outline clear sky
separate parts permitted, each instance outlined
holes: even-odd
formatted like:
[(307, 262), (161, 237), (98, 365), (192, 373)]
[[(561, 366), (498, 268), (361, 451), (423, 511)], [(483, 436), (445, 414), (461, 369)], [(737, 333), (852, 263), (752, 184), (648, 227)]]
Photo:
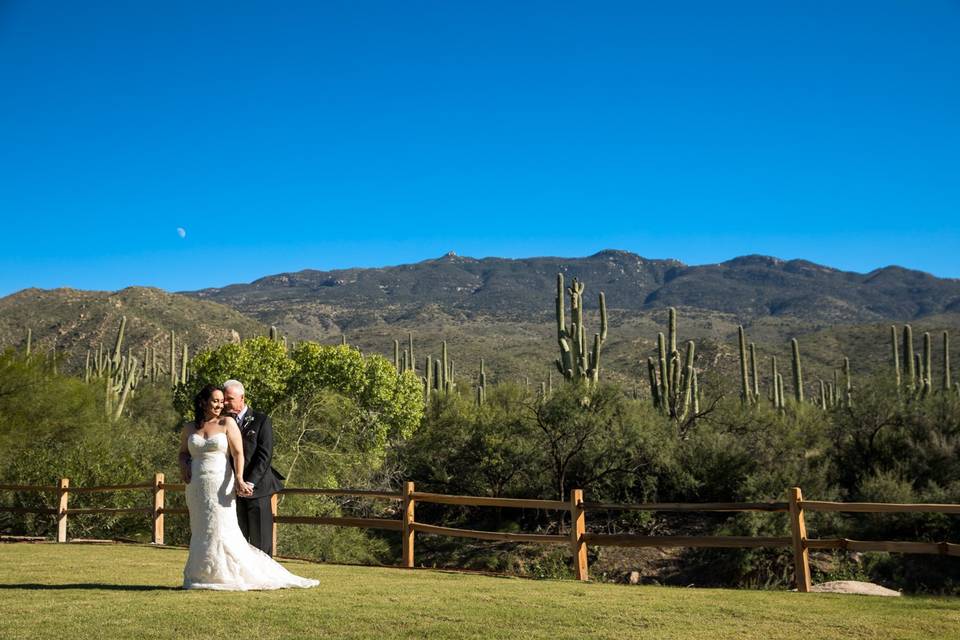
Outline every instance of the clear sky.
[(400, 264), (451, 252), (477, 257), (584, 256), (608, 247), (700, 265), (751, 253), (800, 258), (862, 273), (891, 263), (960, 278), (960, 2), (953, 0), (758, 2), (369, 1), (255, 2), (51, 2), (0, 0), (0, 214), (4, 230), (0, 259), (0, 296), (28, 286), (115, 289), (134, 284), (181, 290), (243, 282), (282, 271)]

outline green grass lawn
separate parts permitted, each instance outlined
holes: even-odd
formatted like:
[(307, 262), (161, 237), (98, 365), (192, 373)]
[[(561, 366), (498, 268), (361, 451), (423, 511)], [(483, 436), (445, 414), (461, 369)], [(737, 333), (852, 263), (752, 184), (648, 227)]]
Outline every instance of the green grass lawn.
[(614, 585), (496, 577), (439, 571), (329, 565), (292, 561), (284, 563), (295, 573), (321, 580), (316, 589), (237, 593), (178, 590), (186, 550), (134, 545), (48, 544), (0, 544), (0, 636), (3, 640), (49, 638), (270, 638), (590, 638), (765, 639), (773, 637), (815, 639), (844, 638), (960, 638), (960, 599), (907, 597), (887, 598), (847, 595)]

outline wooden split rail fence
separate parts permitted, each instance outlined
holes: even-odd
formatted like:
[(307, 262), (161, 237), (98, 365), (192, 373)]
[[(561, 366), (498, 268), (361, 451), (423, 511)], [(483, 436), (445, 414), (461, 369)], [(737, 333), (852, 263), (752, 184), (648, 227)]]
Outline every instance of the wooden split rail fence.
[[(806, 532), (805, 512), (890, 513), (924, 512), (960, 515), (960, 504), (940, 504), (846, 503), (804, 500), (800, 488), (790, 488), (787, 502), (741, 503), (670, 503), (624, 504), (584, 502), (581, 489), (572, 489), (568, 501), (465, 496), (417, 492), (412, 482), (405, 482), (402, 492), (338, 489), (284, 488), (283, 495), (345, 496), (396, 501), (401, 504), (400, 519), (279, 515), (277, 511), (277, 495), (273, 496), (272, 509), (275, 524), (321, 525), (354, 527), (399, 531), (402, 537), (402, 565), (411, 568), (415, 566), (414, 551), (416, 533), (499, 541), (570, 545), (577, 580), (588, 580), (587, 546), (733, 548), (792, 547), (797, 590), (809, 592), (811, 585), (808, 551), (833, 549), (960, 556), (960, 544), (944, 542), (862, 541), (841, 538), (809, 539)], [(57, 506), (53, 508), (34, 508), (0, 507), (0, 512), (50, 514), (56, 517), (58, 542), (66, 542), (68, 515), (141, 513), (151, 518), (154, 544), (164, 544), (164, 516), (186, 514), (188, 509), (165, 507), (165, 493), (184, 491), (186, 485), (165, 483), (164, 474), (156, 474), (151, 483), (90, 487), (71, 487), (67, 478), (60, 479), (57, 486), (0, 485), (0, 491), (29, 492), (55, 492)], [(775, 537), (722, 536), (652, 536), (592, 533), (586, 531), (587, 511), (735, 512), (788, 512), (791, 525), (791, 536)], [(537, 534), (472, 530), (433, 525), (415, 520), (416, 503), (565, 511), (571, 514), (568, 534)], [(69, 508), (69, 494), (120, 491), (151, 491), (152, 505), (139, 508)], [(277, 530), (274, 526), (273, 549), (277, 550)]]

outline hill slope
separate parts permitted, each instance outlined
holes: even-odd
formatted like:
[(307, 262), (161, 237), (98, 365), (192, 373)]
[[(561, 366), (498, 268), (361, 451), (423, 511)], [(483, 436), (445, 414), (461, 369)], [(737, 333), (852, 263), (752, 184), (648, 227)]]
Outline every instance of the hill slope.
[(228, 307), (213, 302), (170, 293), (155, 288), (131, 287), (115, 292), (87, 291), (68, 289), (43, 290), (27, 289), (0, 299), (0, 344), (24, 348), (27, 327), (33, 331), (33, 348), (39, 352), (50, 352), (55, 342), (58, 353), (66, 354), (68, 368), (82, 369), (86, 349), (95, 349), (102, 342), (107, 349), (112, 348), (122, 315), (128, 317), (124, 345), (132, 347), (138, 355), (146, 345), (158, 349), (161, 354), (169, 351), (169, 331), (174, 329), (179, 344), (185, 339), (191, 352), (228, 341), (233, 337), (233, 330), (243, 337), (265, 333), (266, 329), (262, 324)]

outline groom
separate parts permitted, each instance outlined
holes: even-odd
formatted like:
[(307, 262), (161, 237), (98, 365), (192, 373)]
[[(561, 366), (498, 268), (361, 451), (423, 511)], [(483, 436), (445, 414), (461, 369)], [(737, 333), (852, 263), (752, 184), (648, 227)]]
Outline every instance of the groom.
[(224, 412), (233, 415), (239, 427), (243, 442), (244, 467), (243, 480), (253, 486), (253, 495), (242, 497), (237, 495), (236, 508), (240, 528), (249, 543), (272, 556), (273, 520), (271, 505), (271, 496), (281, 490), (283, 477), (271, 466), (273, 443), (272, 421), (267, 415), (254, 411), (246, 404), (243, 384), (236, 380), (228, 380), (223, 384)]

